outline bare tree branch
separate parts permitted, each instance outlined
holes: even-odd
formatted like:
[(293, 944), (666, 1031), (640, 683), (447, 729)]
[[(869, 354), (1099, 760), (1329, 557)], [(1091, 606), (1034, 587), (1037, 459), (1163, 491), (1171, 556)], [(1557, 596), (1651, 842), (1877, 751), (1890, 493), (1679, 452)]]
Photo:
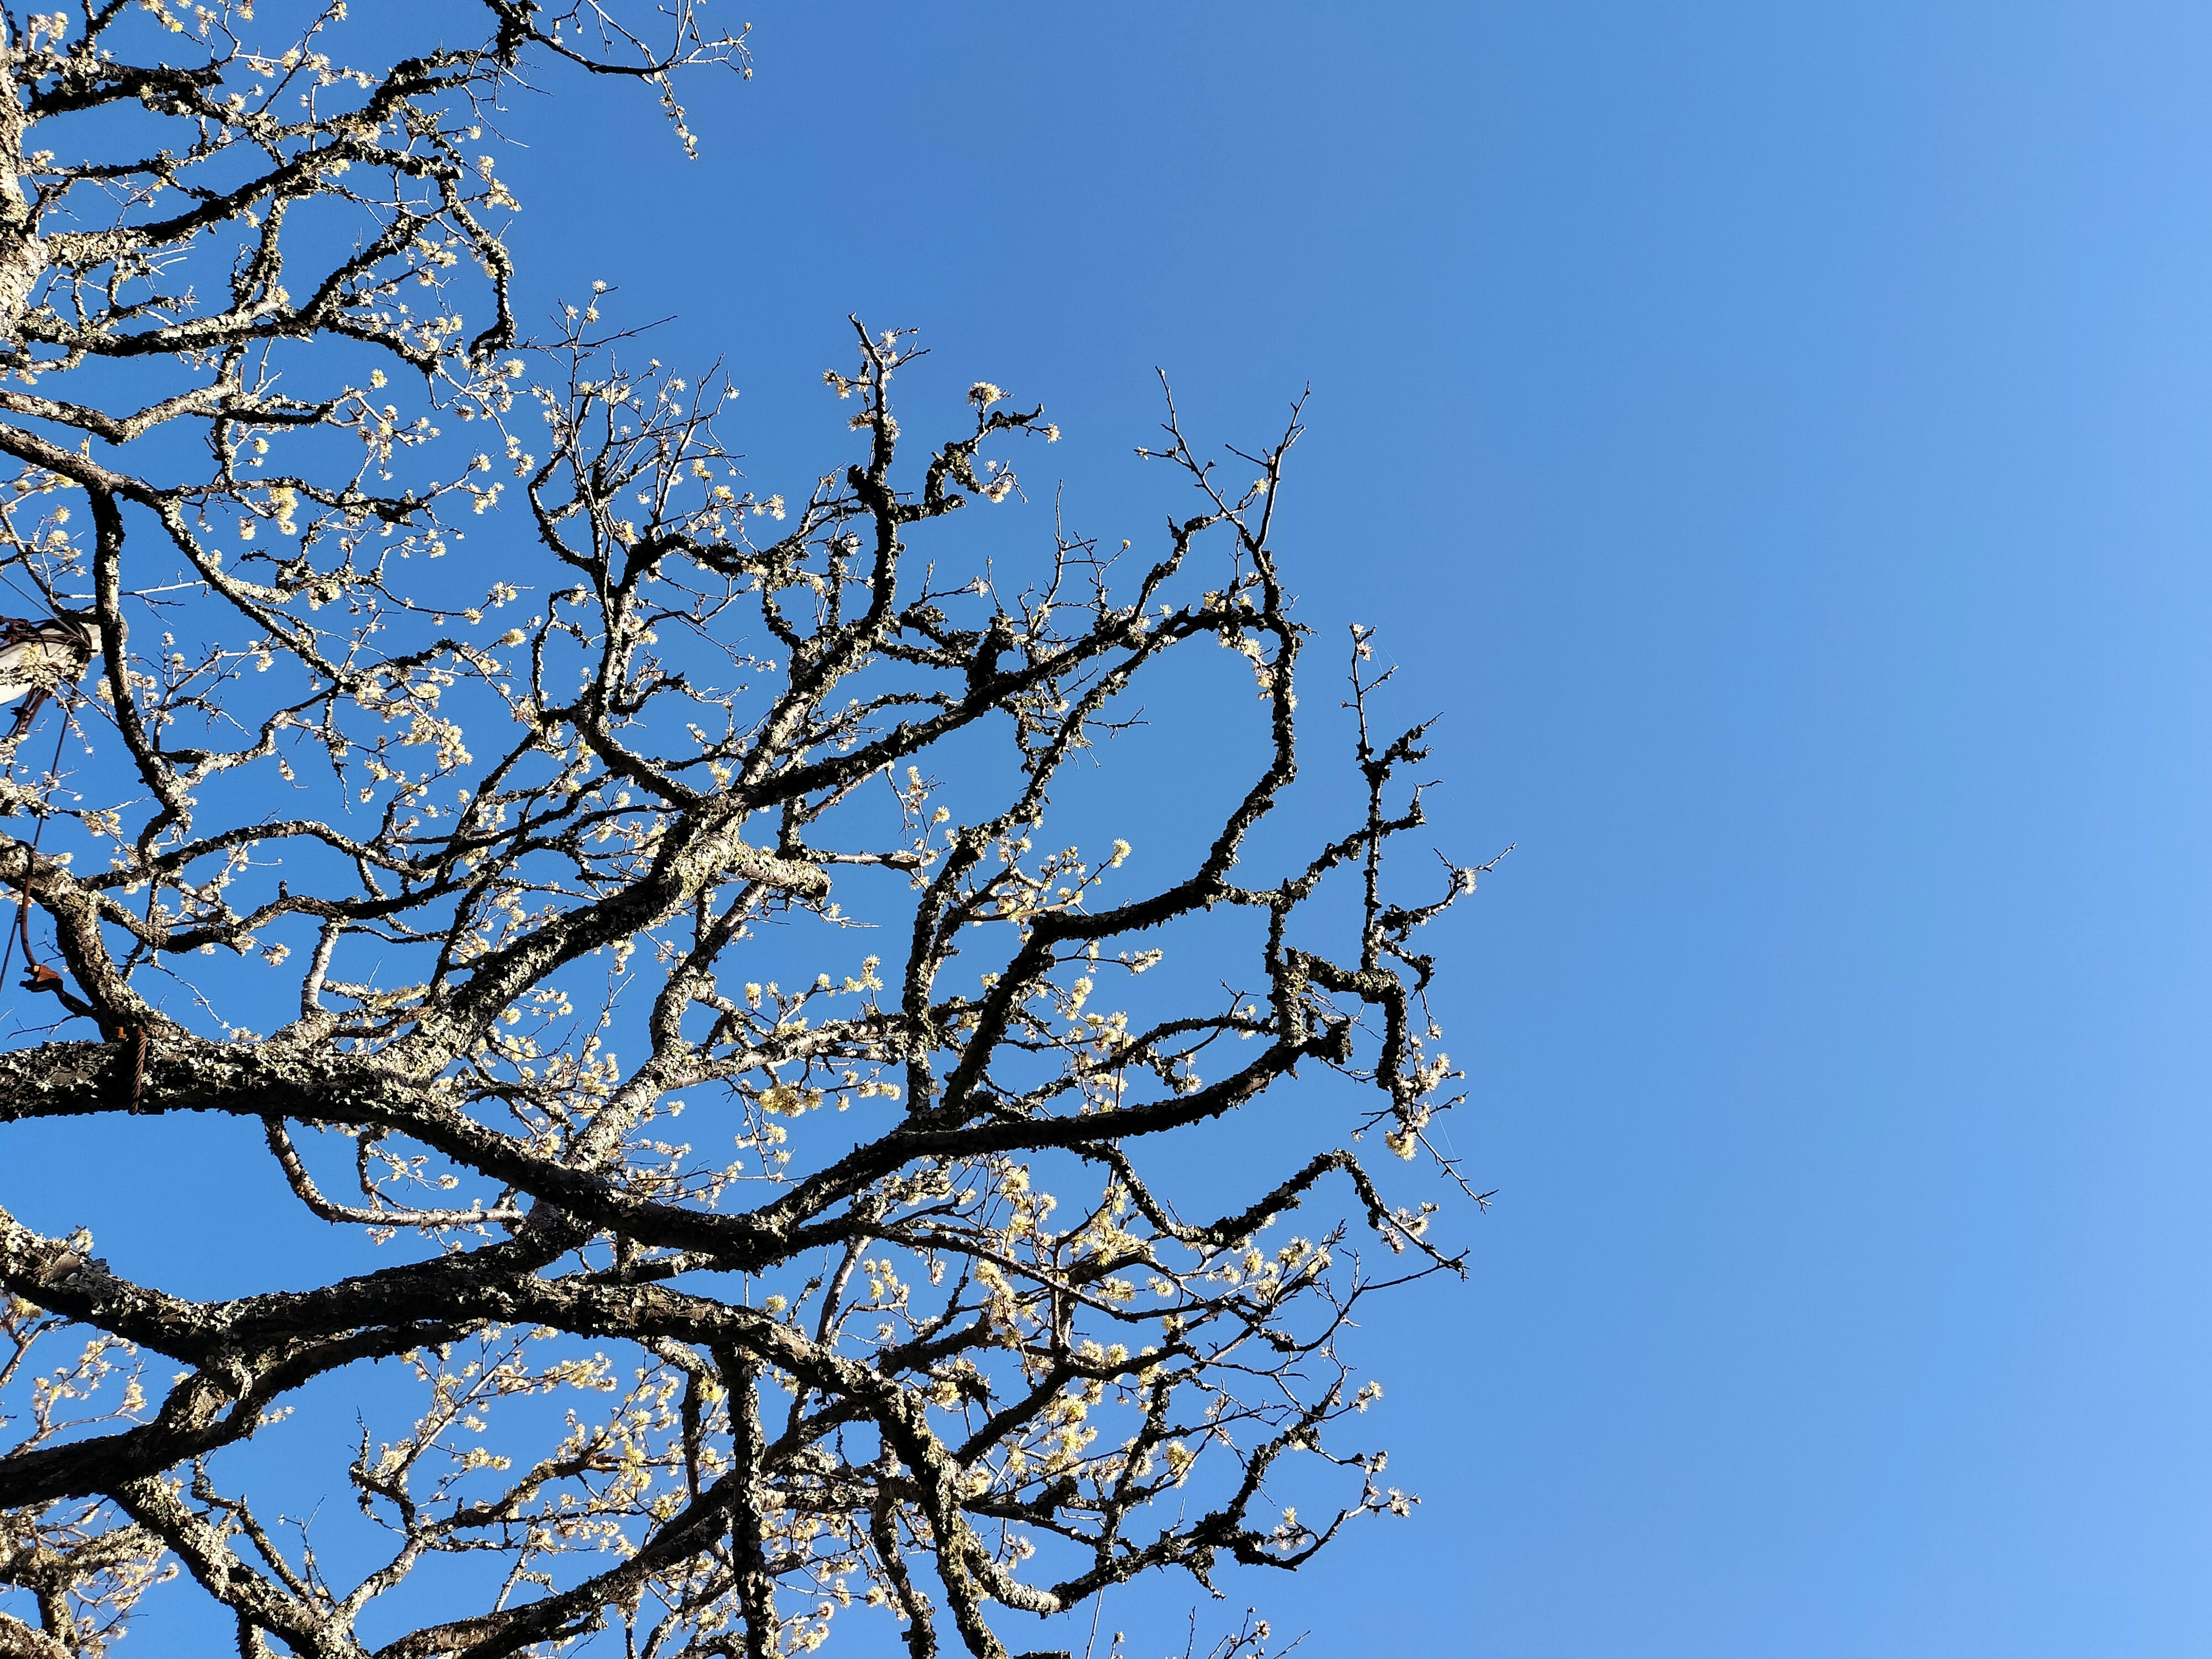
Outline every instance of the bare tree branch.
[[(491, 131), (510, 88), (581, 73), (648, 83), (689, 146), (675, 76), (746, 60), (691, 4), (449, 7), (420, 51), (352, 62), (345, 11), (147, 3), (1, 16), (0, 176), (0, 571), (68, 641), (20, 675), (27, 716), (0, 749), (0, 869), (39, 1006), (61, 1021), (0, 1053), (0, 1124), (191, 1113), (249, 1121), (270, 1155), (236, 1171), (329, 1230), (343, 1277), (214, 1302), (178, 1295), (0, 1212), (0, 1652), (96, 1656), (162, 1583), (219, 1604), (243, 1654), (486, 1659), (622, 1644), (627, 1656), (774, 1656), (817, 1647), (856, 1603), (898, 1621), (909, 1654), (1007, 1656), (1006, 1617), (1054, 1617), (1145, 1573), (1301, 1565), (1352, 1519), (1410, 1506), (1345, 1425), (1377, 1396), (1339, 1349), (1366, 1296), (1462, 1264), (1361, 1160), (1369, 1136), (1467, 1186), (1429, 1137), (1455, 1077), (1425, 1003), (1436, 964), (1414, 936), (1474, 886), (1474, 869), (1396, 899), (1385, 850), (1422, 828), (1423, 732), (1373, 730), (1370, 630), (1352, 631), (1352, 789), (1299, 798), (1301, 625), (1271, 538), (1299, 414), (1268, 445), (1209, 459), (1169, 420), (1150, 455), (1188, 495), (1152, 552), (1108, 552), (1060, 525), (1032, 569), (961, 560), (955, 515), (1019, 498), (1013, 455), (1058, 429), (981, 381), (955, 431), (917, 445), (893, 412), (915, 339), (862, 326), (826, 387), (852, 408), (853, 456), (788, 494), (749, 486), (715, 431), (729, 390), (635, 361), (596, 290), (521, 338)], [(1200, 845), (1130, 862), (1145, 808), (1088, 839), (1056, 828), (1072, 762), (1103, 758), (1152, 696), (1190, 728), (1226, 799)], [(374, 1373), (415, 1396), (345, 1443), (352, 1515), (289, 1520), (241, 1470), (248, 1437), (328, 1452), (319, 1382)], [(1218, 1217), (1186, 1219), (1191, 1133), (1262, 1114)], [(1295, 1082), (1334, 1103), (1341, 1133), (1294, 1145), (1269, 1099)], [(1238, 959), (1242, 992), (1159, 964)], [(1218, 1651), (1258, 1655), (1268, 1634), (1249, 1620)], [(61, 745), (44, 771), (18, 753), (26, 731)]]

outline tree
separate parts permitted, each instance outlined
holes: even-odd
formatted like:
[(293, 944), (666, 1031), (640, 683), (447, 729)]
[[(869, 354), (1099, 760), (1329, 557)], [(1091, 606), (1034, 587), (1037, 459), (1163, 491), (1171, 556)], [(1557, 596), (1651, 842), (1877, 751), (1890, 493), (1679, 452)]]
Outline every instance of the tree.
[[(626, 21), (613, 5), (437, 8), (473, 44), (401, 44), (325, 8), (84, 1), (81, 11), (6, 16), (0, 213), (0, 447), (19, 470), (0, 498), (0, 575), (25, 597), (0, 860), (29, 995), (57, 1021), (0, 1055), (0, 1122), (194, 1113), (210, 1135), (242, 1119), (349, 1271), (313, 1288), (198, 1302), (115, 1272), (85, 1234), (46, 1237), (1, 1210), (0, 1652), (96, 1655), (160, 1583), (218, 1602), (242, 1654), (491, 1658), (617, 1639), (634, 1655), (768, 1655), (818, 1646), (851, 1602), (886, 1607), (909, 1653), (1006, 1654), (989, 1608), (1048, 1616), (1156, 1569), (1300, 1565), (1353, 1517), (1408, 1504), (1337, 1426), (1375, 1396), (1337, 1352), (1348, 1313), (1376, 1288), (1356, 1236), (1388, 1246), (1396, 1281), (1459, 1266), (1423, 1236), (1434, 1206), (1391, 1203), (1353, 1148), (1370, 1132), (1412, 1159), (1449, 1084), (1413, 935), (1476, 880), (1447, 863), (1419, 903), (1385, 894), (1385, 846), (1420, 826), (1421, 731), (1370, 737), (1368, 630), (1352, 630), (1359, 799), (1339, 833), (1256, 883), (1239, 859), (1295, 780), (1302, 647), (1270, 537), (1297, 422), (1228, 469), (1187, 443), (1172, 409), (1154, 457), (1191, 491), (1153, 555), (1060, 532), (1029, 576), (958, 557), (946, 520), (1018, 492), (1008, 447), (1059, 434), (982, 382), (961, 429), (915, 456), (892, 413), (914, 337), (861, 328), (829, 390), (851, 404), (854, 456), (790, 497), (748, 489), (714, 429), (729, 393), (652, 364), (590, 301), (520, 339), (489, 124), (525, 73), (644, 81), (688, 144), (672, 76), (747, 62), (682, 0)], [(1210, 641), (1243, 653), (1257, 693), (1174, 715), (1253, 728), (1253, 772), (1208, 843), (1164, 884), (1133, 882), (1127, 841), (1085, 847), (1048, 829), (1066, 769), (1130, 720), (1162, 664)], [(1304, 1069), (1353, 1083), (1334, 1148), (1257, 1138), (1225, 1213), (1187, 1219), (1160, 1179), (1195, 1127), (1254, 1107)], [(313, 1468), (356, 1401), (364, 1420), (327, 1469), (358, 1513), (289, 1523), (255, 1490), (270, 1443)], [(1243, 952), (1250, 993), (1148, 969), (1201, 935)], [(1343, 1200), (1346, 1218), (1289, 1237), (1293, 1212)], [(496, 562), (436, 562), (490, 528)]]

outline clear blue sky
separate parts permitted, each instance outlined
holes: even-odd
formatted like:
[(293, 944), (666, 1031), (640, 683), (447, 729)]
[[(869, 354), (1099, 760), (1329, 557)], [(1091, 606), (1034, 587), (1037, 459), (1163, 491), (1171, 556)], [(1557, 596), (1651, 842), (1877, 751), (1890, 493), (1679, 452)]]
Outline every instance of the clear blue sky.
[[(590, 260), (644, 314), (682, 313), (681, 340), (726, 354), (746, 397), (737, 436), (766, 466), (788, 416), (812, 437), (844, 311), (925, 328), (948, 388), (984, 374), (1057, 411), (1072, 500), (1101, 535), (1160, 508), (1127, 452), (1155, 419), (1155, 363), (1213, 437), (1256, 438), (1307, 380), (1312, 431), (1283, 510), (1310, 621), (1381, 623), (1415, 709), (1443, 709), (1437, 816), (1456, 854), (1520, 844), (1455, 934), (1447, 1017), (1477, 1097), (1455, 1139), (1500, 1197), (1474, 1225), (1474, 1279), (1370, 1322), (1395, 1473), (1426, 1499), (1415, 1522), (1368, 1528), (1304, 1585), (1237, 1581), (1324, 1656), (1431, 1652), (1526, 1658), (2203, 1654), (2212, 1644), (2212, 1155), (2204, 1087), (2212, 937), (2212, 12), (2200, 5), (1916, 3), (1835, 9), (1741, 3), (765, 7), (754, 13), (757, 76), (697, 100), (705, 159), (675, 166), (646, 113), (590, 134), (540, 132), (518, 181), (542, 260)], [(647, 246), (632, 239), (641, 206), (673, 222)]]
[[(1419, 1653), (1522, 1659), (2203, 1655), (2212, 1647), (2212, 1152), (2204, 1084), (2212, 951), (2212, 10), (2199, 4), (1613, 4), (795, 5), (755, 10), (756, 79), (693, 88), (704, 158), (684, 165), (648, 107), (519, 114), (527, 304), (603, 277), (636, 317), (681, 313), (653, 348), (672, 361), (722, 356), (745, 394), (731, 431), (757, 483), (832, 464), (818, 373), (844, 357), (844, 313), (924, 329), (946, 393), (987, 376), (1055, 411), (1073, 509), (1100, 536), (1156, 526), (1164, 499), (1128, 454), (1156, 420), (1156, 363), (1209, 436), (1255, 441), (1309, 380), (1310, 434), (1282, 509), (1308, 621), (1382, 623), (1409, 713), (1439, 709), (1440, 841), (1463, 858), (1519, 845), (1453, 933), (1443, 1010), (1476, 1097), (1454, 1133), (1497, 1206), (1451, 1224), (1474, 1250), (1472, 1282), (1378, 1312), (1361, 1341), (1389, 1392), (1376, 1432), (1424, 1504), (1414, 1522), (1367, 1526), (1303, 1581), (1224, 1579), (1326, 1658)], [(1184, 1595), (1108, 1605), (1106, 1625), (1162, 1631)]]

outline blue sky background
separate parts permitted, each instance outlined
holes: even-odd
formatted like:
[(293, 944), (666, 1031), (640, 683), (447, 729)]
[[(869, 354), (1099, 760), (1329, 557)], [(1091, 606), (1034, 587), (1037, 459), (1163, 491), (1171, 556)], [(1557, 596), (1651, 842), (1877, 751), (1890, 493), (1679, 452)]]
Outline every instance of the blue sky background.
[[(753, 13), (757, 77), (693, 86), (703, 159), (684, 164), (647, 103), (518, 107), (526, 307), (606, 279), (671, 362), (722, 357), (744, 394), (729, 432), (757, 485), (801, 484), (840, 453), (819, 371), (846, 358), (844, 313), (925, 330), (935, 396), (986, 376), (1053, 410), (1068, 441), (1020, 457), (1042, 538), (1050, 461), (1080, 526), (1106, 538), (1152, 529), (1171, 499), (1129, 454), (1158, 419), (1154, 365), (1169, 370), (1194, 430), (1249, 444), (1313, 385), (1283, 542), (1310, 623), (1379, 623), (1408, 715), (1439, 710), (1437, 839), (1463, 860), (1519, 845), (1454, 929), (1442, 1009), (1475, 1097), (1454, 1133), (1497, 1207), (1460, 1218), (1474, 1279), (1378, 1310), (1360, 1340), (1390, 1394), (1376, 1415), (1419, 1517), (1364, 1528), (1302, 1580), (1224, 1578), (1322, 1656), (2199, 1656), (2212, 1646), (2212, 1134), (2204, 1115), (2212, 759), (2212, 11), (2185, 5), (1297, 4), (766, 6)], [(1150, 1659), (1188, 1601), (1180, 1584), (1106, 1607)], [(1170, 751), (1137, 799), (1168, 819), (1185, 783)]]

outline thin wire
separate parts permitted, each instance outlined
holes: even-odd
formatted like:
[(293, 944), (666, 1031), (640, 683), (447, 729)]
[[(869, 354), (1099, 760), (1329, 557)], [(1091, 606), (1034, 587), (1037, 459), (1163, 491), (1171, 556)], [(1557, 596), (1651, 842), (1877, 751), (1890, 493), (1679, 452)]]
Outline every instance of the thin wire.
[(4, 569), (0, 569), (0, 582), (4, 582), (20, 595), (48, 610), (53, 609), (51, 603), (39, 596), (33, 595), (16, 583), (14, 580), (7, 575)]

